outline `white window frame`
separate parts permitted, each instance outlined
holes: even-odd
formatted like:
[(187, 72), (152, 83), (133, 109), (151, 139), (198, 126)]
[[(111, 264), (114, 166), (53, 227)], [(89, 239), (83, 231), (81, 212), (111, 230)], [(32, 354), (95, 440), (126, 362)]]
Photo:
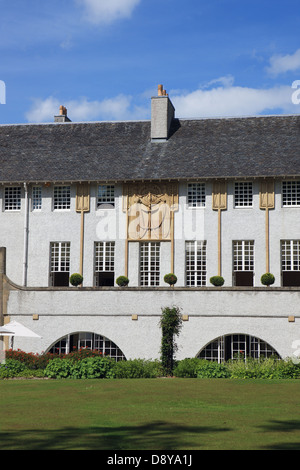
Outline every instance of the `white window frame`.
[(185, 246), (185, 250), (186, 286), (193, 287), (206, 286), (206, 241), (186, 241)]
[(204, 182), (191, 182), (187, 183), (187, 207), (190, 208), (204, 208), (206, 203), (206, 186)]
[(42, 187), (37, 185), (36, 185), (32, 187), (32, 201), (31, 203), (32, 211), (38, 211), (42, 209)]
[(140, 286), (145, 287), (159, 286), (160, 282), (160, 242), (140, 242)]
[(96, 197), (97, 204), (97, 208), (99, 209), (108, 208), (114, 208), (115, 206), (115, 185), (111, 184), (99, 184), (97, 190), (97, 199)]
[(22, 196), (21, 187), (19, 186), (7, 186), (5, 187), (4, 188), (4, 211), (7, 212), (11, 212), (20, 211), (21, 209), (21, 200)]
[(282, 181), (282, 207), (300, 207), (300, 180), (290, 181)]
[(53, 189), (53, 210), (58, 211), (70, 210), (71, 206), (71, 189), (70, 185), (55, 185)]
[(249, 271), (254, 272), (254, 240), (234, 240), (233, 243), (233, 271), (236, 272), (245, 271)]
[(70, 272), (70, 242), (50, 242), (50, 273), (57, 272)]
[(253, 206), (253, 183), (250, 181), (238, 181), (234, 183), (234, 207), (237, 208), (252, 208)]
[(300, 271), (300, 240), (281, 240), (281, 267), (282, 271)]
[(115, 241), (102, 241), (100, 242), (95, 242), (95, 249), (94, 268), (95, 272), (114, 272), (115, 248)]

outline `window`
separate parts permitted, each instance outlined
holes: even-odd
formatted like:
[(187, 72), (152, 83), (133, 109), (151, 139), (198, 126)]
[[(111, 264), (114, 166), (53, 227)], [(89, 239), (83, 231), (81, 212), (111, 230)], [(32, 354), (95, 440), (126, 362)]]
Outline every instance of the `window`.
[(190, 287), (193, 286), (206, 286), (206, 241), (187, 241), (186, 244), (186, 285)]
[(71, 200), (70, 195), (70, 186), (54, 186), (54, 201), (53, 206), (54, 210), (59, 210), (70, 209), (70, 204)]
[(300, 206), (300, 181), (284, 181), (282, 184), (282, 203), (283, 207), (298, 206)]
[(123, 353), (114, 342), (103, 336), (94, 333), (88, 332), (82, 332), (78, 333), (75, 333), (64, 337), (53, 345), (49, 350), (50, 353), (55, 354), (67, 354), (75, 350), (79, 350), (82, 348), (97, 351), (104, 355), (109, 356), (117, 361), (126, 360), (126, 359)]
[(70, 268), (70, 242), (51, 242), (50, 245), (50, 286), (69, 286)]
[(205, 207), (205, 184), (203, 183), (188, 183), (187, 192), (187, 201), (188, 207)]
[(156, 242), (151, 242), (147, 243), (140, 243), (140, 286), (158, 286), (160, 279), (160, 243)]
[(7, 211), (17, 211), (21, 209), (21, 187), (5, 187), (4, 202), (4, 210)]
[(254, 262), (254, 241), (244, 240), (240, 241), (233, 241), (233, 256), (234, 286), (253, 286)]
[(235, 184), (234, 197), (234, 203), (235, 207), (252, 207), (253, 205), (253, 197), (252, 182), (236, 182)]
[(40, 186), (33, 186), (32, 189), (32, 210), (41, 210), (42, 206), (42, 190)]
[(266, 358), (271, 356), (280, 358), (280, 356), (272, 346), (258, 338), (243, 334), (230, 334), (232, 335), (221, 336), (210, 343), (199, 353), (197, 357), (208, 360), (215, 361), (219, 363), (234, 359), (241, 359), (245, 360), (250, 357), (257, 359), (262, 358)]
[(113, 208), (115, 204), (114, 185), (100, 185), (98, 186), (97, 205), (98, 209), (102, 206), (113, 206)]
[(95, 286), (114, 286), (114, 262), (115, 242), (95, 242), (95, 253), (94, 270), (94, 274)]
[(300, 240), (285, 240), (281, 242), (281, 257), (282, 279), (282, 285), (292, 287), (300, 286)]

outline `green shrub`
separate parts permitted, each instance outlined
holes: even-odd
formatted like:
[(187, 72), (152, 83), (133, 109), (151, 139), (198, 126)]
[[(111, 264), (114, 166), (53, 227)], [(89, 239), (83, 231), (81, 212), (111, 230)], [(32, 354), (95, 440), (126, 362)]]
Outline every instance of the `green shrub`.
[(7, 378), (16, 377), (20, 376), (24, 372), (26, 368), (25, 364), (13, 359), (6, 359), (5, 364), (0, 364), (0, 378)]
[(275, 278), (273, 274), (269, 273), (266, 273), (261, 276), (261, 283), (264, 285), (269, 286), (275, 283)]
[(214, 285), (215, 286), (221, 286), (223, 285), (225, 281), (223, 277), (221, 276), (212, 276), (210, 279), (210, 283)]
[(199, 363), (197, 369), (196, 367), (197, 378), (228, 378), (229, 376), (228, 370), (225, 364), (220, 364), (215, 361), (212, 361), (199, 359)]
[(50, 360), (45, 370), (45, 376), (47, 377), (56, 379), (61, 378), (69, 378), (71, 374), (71, 371), (73, 363), (71, 360), (65, 359), (56, 358), (51, 360)]
[(70, 282), (73, 286), (77, 287), (77, 286), (82, 284), (83, 280), (83, 276), (82, 275), (78, 273), (75, 273), (70, 276)]
[(177, 276), (175, 274), (171, 273), (164, 275), (164, 282), (168, 283), (171, 286), (176, 284), (177, 280)]
[(174, 376), (178, 377), (187, 378), (196, 378), (197, 376), (197, 368), (199, 365), (199, 359), (197, 358), (186, 358), (178, 362), (173, 371)]
[(120, 276), (116, 279), (116, 283), (117, 283), (119, 287), (126, 287), (129, 283), (129, 279), (125, 276)]
[(71, 378), (79, 379), (114, 378), (114, 361), (108, 357), (88, 357), (82, 360), (73, 363), (71, 369), (70, 374)]
[(160, 363), (157, 361), (153, 361), (141, 359), (132, 359), (134, 360), (120, 361), (115, 364), (113, 372), (114, 372), (115, 378), (156, 378), (162, 374), (161, 369)]

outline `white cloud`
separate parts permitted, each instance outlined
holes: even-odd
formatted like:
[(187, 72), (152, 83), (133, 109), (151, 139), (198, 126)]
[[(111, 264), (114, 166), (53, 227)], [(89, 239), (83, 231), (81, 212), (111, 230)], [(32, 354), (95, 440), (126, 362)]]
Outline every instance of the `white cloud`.
[(54, 97), (49, 97), (45, 99), (34, 99), (31, 109), (26, 114), (26, 119), (30, 122), (34, 123), (47, 122), (53, 122), (54, 116), (59, 114), (59, 109), (60, 105), (64, 105), (68, 111), (68, 116), (73, 122), (103, 120), (133, 120), (146, 119), (149, 110), (132, 102), (132, 97), (121, 94), (115, 97), (106, 99), (99, 101), (91, 101), (86, 98), (81, 98), (77, 100), (71, 100), (64, 102)]
[(100, 24), (100, 23), (107, 24), (111, 23), (116, 20), (123, 18), (129, 18), (131, 15), (135, 7), (139, 4), (141, 0), (76, 0), (77, 2), (85, 7), (87, 20), (93, 23)]
[[(176, 115), (182, 118), (213, 117), (257, 115), (275, 112), (292, 113), (299, 113), (300, 109), (295, 106), (292, 102), (292, 95), (293, 91), (290, 86), (278, 86), (267, 89), (258, 89), (246, 87), (234, 86), (227, 82), (225, 86), (214, 87), (208, 90), (200, 89), (187, 93), (182, 93), (170, 94), (171, 99), (176, 109)], [(217, 79), (209, 83), (216, 83), (221, 80)]]
[(270, 66), (266, 70), (272, 75), (278, 75), (278, 74), (290, 71), (295, 71), (300, 69), (300, 48), (294, 54), (280, 55), (275, 55), (270, 58)]

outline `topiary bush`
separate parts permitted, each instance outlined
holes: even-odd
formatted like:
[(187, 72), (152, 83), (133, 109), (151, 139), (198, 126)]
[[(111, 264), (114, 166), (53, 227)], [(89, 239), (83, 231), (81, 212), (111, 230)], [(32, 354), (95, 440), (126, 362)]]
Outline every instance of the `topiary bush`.
[(214, 276), (210, 278), (210, 283), (214, 285), (215, 286), (221, 286), (223, 285), (225, 281), (223, 277), (221, 276)]
[(168, 283), (171, 286), (175, 285), (177, 281), (177, 276), (175, 274), (171, 273), (164, 275), (164, 282)]
[(266, 273), (261, 276), (261, 283), (264, 285), (269, 286), (275, 283), (275, 278), (273, 274), (269, 273)]
[(70, 283), (74, 286), (76, 287), (82, 284), (83, 280), (83, 276), (82, 275), (78, 273), (75, 273), (70, 276)]
[(125, 276), (120, 276), (116, 279), (116, 283), (117, 283), (119, 287), (126, 287), (129, 283), (129, 279)]

